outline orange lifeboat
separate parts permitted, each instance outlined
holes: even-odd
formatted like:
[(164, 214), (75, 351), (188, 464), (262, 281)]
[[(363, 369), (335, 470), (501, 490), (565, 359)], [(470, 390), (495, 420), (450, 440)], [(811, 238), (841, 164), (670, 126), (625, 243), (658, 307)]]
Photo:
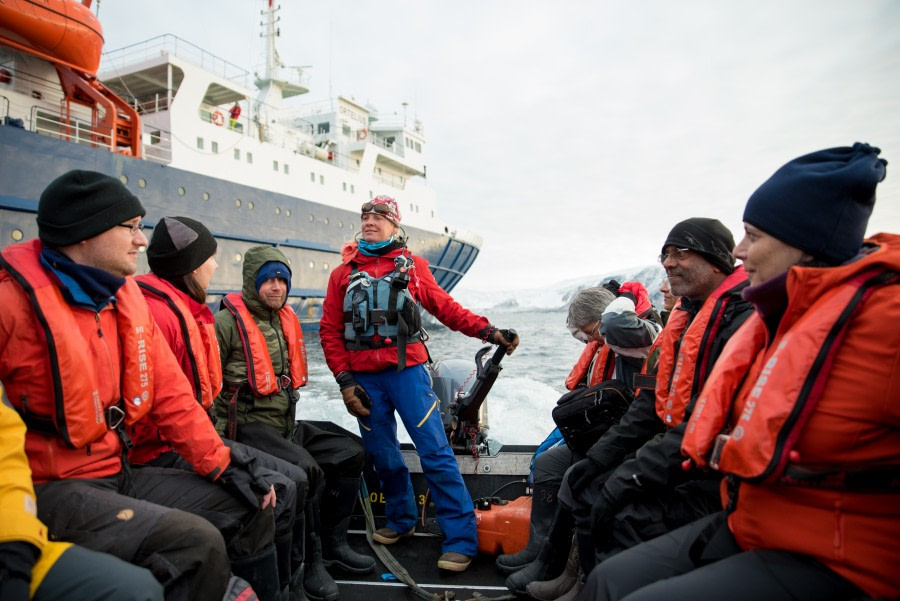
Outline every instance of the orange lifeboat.
[(0, 43), (58, 64), (62, 64), (81, 72), (96, 76), (99, 66), (103, 43), (102, 29), (97, 18), (90, 10), (91, 0), (80, 2), (73, 0), (3, 0), (0, 4)]

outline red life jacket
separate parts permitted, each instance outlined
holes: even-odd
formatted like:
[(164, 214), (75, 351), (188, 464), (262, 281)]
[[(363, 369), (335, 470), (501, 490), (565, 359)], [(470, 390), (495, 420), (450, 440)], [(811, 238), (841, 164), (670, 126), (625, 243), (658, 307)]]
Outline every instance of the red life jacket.
[[(31, 300), (37, 322), (42, 328), (52, 380), (49, 384), (52, 390), (52, 415), (41, 415), (25, 410), (23, 417), (29, 427), (45, 431), (55, 431), (71, 448), (82, 448), (108, 434), (106, 408), (101, 403), (95, 370), (87, 343), (81, 335), (71, 307), (64, 298), (60, 289), (40, 262), (42, 246), (38, 240), (8, 246), (0, 255), (0, 264), (20, 285)], [(152, 317), (138, 286), (132, 278), (126, 278), (125, 284), (117, 291), (115, 308), (118, 334), (121, 341), (123, 364), (120, 386), (126, 425), (131, 425), (145, 415), (153, 406), (154, 372), (149, 356)], [(11, 381), (6, 392), (12, 397), (18, 397), (17, 382)]]
[[(248, 382), (255, 396), (264, 396), (272, 394), (283, 388), (277, 376), (282, 374), (275, 374), (265, 337), (259, 328), (239, 293), (229, 293), (223, 301), (225, 306), (235, 317), (245, 356), (248, 373)], [(278, 313), (283, 335), (288, 345), (289, 373), (292, 388), (298, 388), (306, 385), (308, 380), (306, 349), (299, 320), (291, 307), (285, 303)]]
[(165, 302), (177, 319), (187, 352), (191, 373), (186, 374), (192, 382), (196, 400), (203, 408), (208, 410), (222, 389), (222, 370), (220, 353), (214, 323), (199, 324), (194, 318), (190, 309), (178, 295), (171, 292), (171, 284), (153, 274), (147, 274), (135, 278), (144, 295), (158, 298)]
[(661, 335), (659, 361), (656, 379), (656, 412), (667, 427), (674, 427), (681, 423), (694, 391), (700, 391), (706, 379), (706, 354), (716, 335), (730, 295), (734, 288), (746, 282), (747, 278), (743, 266), (738, 266), (708, 297), (693, 320), (688, 324), (689, 314), (685, 311), (673, 311)]
[[(854, 310), (879, 286), (897, 282), (897, 274), (878, 269), (863, 272), (828, 291), (785, 332), (780, 334), (767, 346), (768, 331), (758, 313), (754, 313), (728, 343), (699, 399), (684, 436), (682, 448), (700, 467), (708, 464), (721, 471), (753, 482), (777, 478), (783, 473), (792, 449), (825, 389), (831, 366)], [(727, 426), (731, 427), (730, 433), (720, 435)]]
[(601, 348), (598, 340), (590, 340), (566, 379), (565, 385), (568, 390), (573, 390), (587, 378), (587, 387), (595, 384), (612, 378), (615, 365), (615, 356), (605, 344)]

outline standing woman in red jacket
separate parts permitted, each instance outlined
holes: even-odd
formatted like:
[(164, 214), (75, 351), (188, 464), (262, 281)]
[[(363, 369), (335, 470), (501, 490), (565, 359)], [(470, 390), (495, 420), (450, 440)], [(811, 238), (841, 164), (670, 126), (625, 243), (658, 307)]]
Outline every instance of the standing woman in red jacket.
[(380, 196), (362, 205), (360, 240), (344, 245), (341, 264), (330, 275), (320, 326), (320, 337), (327, 363), (337, 380), (348, 412), (357, 417), (367, 453), (371, 454), (386, 497), (387, 526), (374, 532), (374, 540), (389, 545), (414, 532), (417, 514), (409, 472), (402, 457), (396, 431), (396, 410), (415, 445), (436, 507), (437, 520), (445, 537), (438, 568), (452, 571), (464, 571), (478, 551), (474, 509), (443, 427), (437, 398), (431, 386), (430, 376), (423, 364), (429, 358), (422, 340), (419, 305), (448, 327), (467, 335), (507, 347), (507, 354), (514, 352), (519, 337), (508, 340), (488, 320), (465, 309), (437, 285), (425, 259), (411, 254), (399, 227), (401, 217), (397, 203), (392, 197)]
[(841, 601), (867, 597), (897, 598), (900, 593), (900, 387), (900, 236), (882, 233), (864, 241), (864, 233), (874, 205), (876, 185), (884, 178), (886, 164), (875, 147), (858, 143), (851, 147), (832, 148), (802, 156), (784, 165), (751, 196), (744, 211), (745, 236), (733, 253), (743, 262), (751, 284), (742, 294), (757, 310), (730, 339), (699, 396), (681, 447), (696, 465), (723, 472), (722, 497), (724, 511), (633, 548), (598, 565), (580, 599), (782, 600)]
[[(197, 402), (208, 411), (222, 388), (222, 371), (213, 315), (205, 303), (207, 289), (218, 266), (215, 256), (218, 242), (202, 223), (187, 217), (163, 217), (154, 229), (146, 252), (151, 273), (136, 278), (160, 332), (172, 350), (192, 387)], [(263, 468), (267, 480), (274, 485), (277, 499), (275, 506), (275, 545), (277, 557), (279, 589), (287, 587), (295, 570), (291, 566), (301, 566), (303, 557), (303, 511), (308, 484), (305, 472), (292, 464), (248, 446), (225, 439), (225, 444)], [(150, 420), (142, 419), (135, 423), (132, 436), (134, 445), (129, 454), (131, 463), (188, 470), (188, 464), (169, 444)], [(298, 577), (294, 589), (302, 583), (302, 578)]]

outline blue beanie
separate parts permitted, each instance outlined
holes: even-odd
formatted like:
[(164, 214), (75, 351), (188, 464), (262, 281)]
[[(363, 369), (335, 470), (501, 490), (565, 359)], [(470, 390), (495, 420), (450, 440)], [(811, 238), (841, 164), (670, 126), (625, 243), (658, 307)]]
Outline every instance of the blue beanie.
[(831, 264), (841, 264), (854, 257), (860, 250), (869, 218), (874, 206), (876, 185), (885, 178), (887, 161), (877, 158), (881, 149), (857, 142), (851, 147), (839, 147), (818, 151), (796, 158), (780, 168), (751, 195), (745, 208), (743, 221), (788, 244)]
[(291, 271), (284, 263), (276, 261), (269, 261), (262, 266), (257, 273), (255, 283), (257, 292), (265, 282), (273, 278), (280, 278), (286, 281), (288, 293), (291, 288)]

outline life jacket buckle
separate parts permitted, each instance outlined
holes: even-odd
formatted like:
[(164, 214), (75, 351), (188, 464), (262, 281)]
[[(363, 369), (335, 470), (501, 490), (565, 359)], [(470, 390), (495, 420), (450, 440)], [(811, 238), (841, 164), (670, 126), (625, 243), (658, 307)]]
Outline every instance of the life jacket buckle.
[(113, 430), (117, 430), (122, 424), (125, 418), (125, 413), (119, 405), (115, 405), (108, 407), (105, 411), (105, 419), (108, 429)]
[(292, 380), (290, 376), (286, 374), (283, 374), (276, 377), (279, 389), (279, 390), (288, 389), (292, 389)]
[(726, 434), (719, 434), (716, 438), (710, 455), (709, 464), (712, 469), (719, 470), (719, 465), (724, 447), (730, 438), (730, 435)]

